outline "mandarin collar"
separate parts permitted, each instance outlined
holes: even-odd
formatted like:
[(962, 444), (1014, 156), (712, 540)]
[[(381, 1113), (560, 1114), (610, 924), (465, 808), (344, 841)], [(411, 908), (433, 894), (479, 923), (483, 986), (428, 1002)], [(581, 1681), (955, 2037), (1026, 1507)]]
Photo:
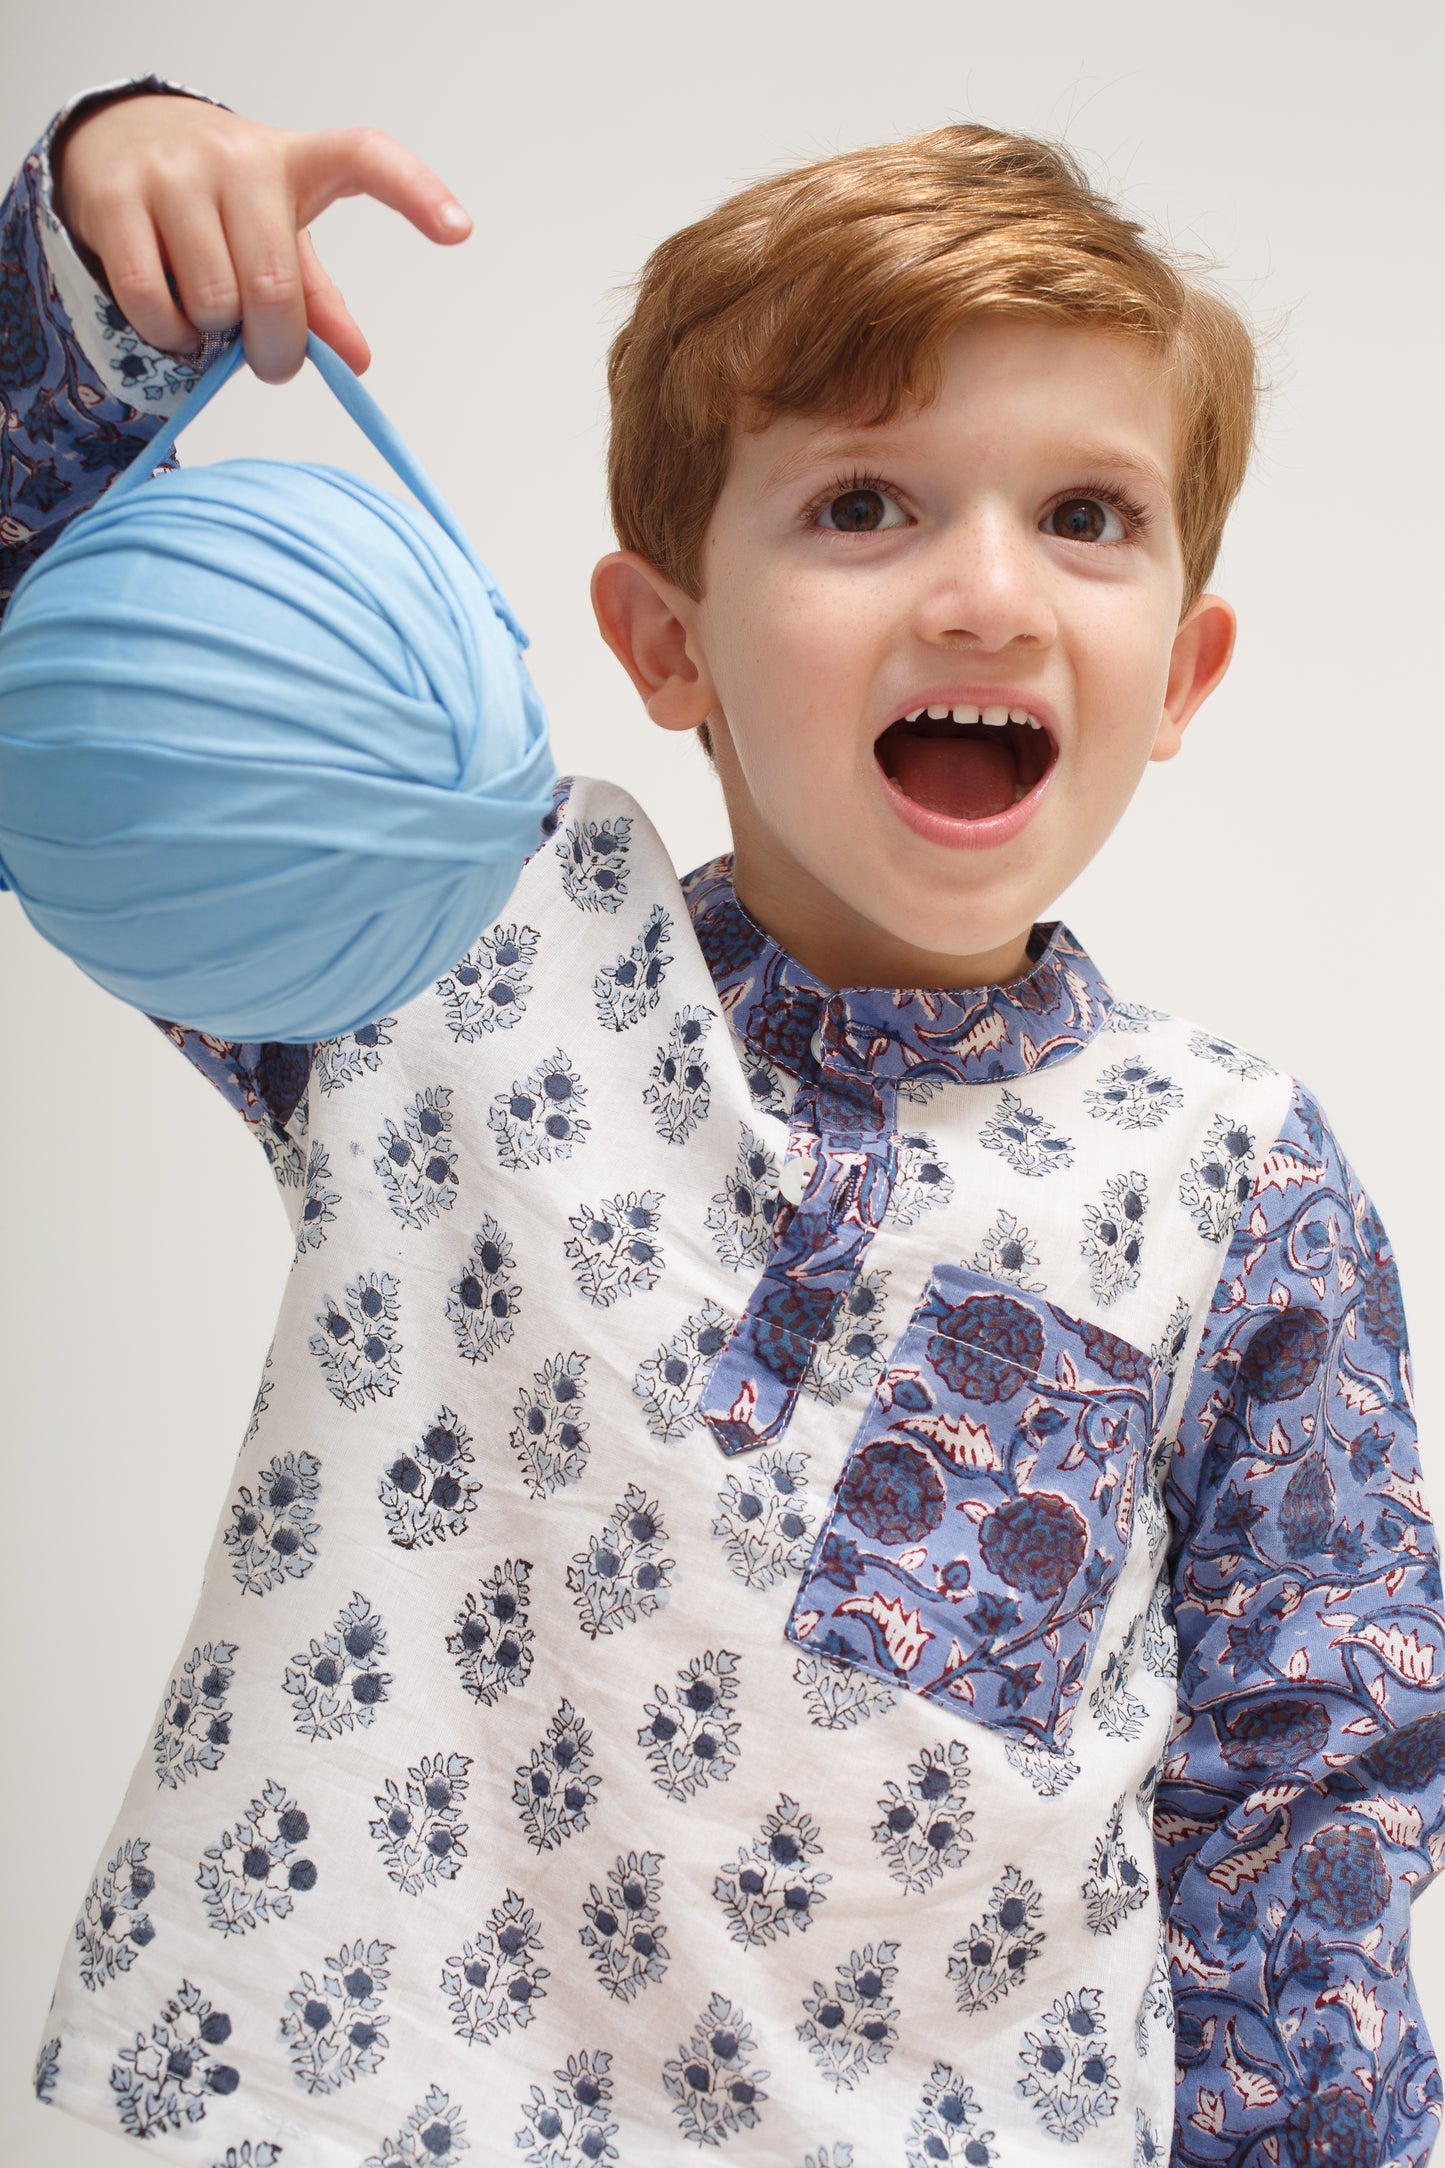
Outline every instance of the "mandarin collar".
[(1034, 927), (1026, 972), (1002, 985), (963, 989), (828, 988), (750, 918), (733, 889), (731, 854), (724, 854), (689, 873), (681, 884), (696, 936), (732, 1030), (757, 1054), (805, 1082), (819, 1078), (871, 1086), (1001, 1082), (1072, 1057), (1107, 1023), (1115, 998), (1090, 958), (1062, 922)]

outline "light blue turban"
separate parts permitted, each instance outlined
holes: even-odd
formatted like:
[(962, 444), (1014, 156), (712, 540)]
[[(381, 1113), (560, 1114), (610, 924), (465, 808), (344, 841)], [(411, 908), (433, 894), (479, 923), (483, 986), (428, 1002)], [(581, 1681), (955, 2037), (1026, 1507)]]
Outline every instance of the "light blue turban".
[(170, 426), (19, 582), (0, 636), (0, 875), (39, 932), (109, 991), (148, 1014), (235, 1040), (309, 1041), (342, 1035), (405, 1004), (456, 962), (502, 909), (547, 812), (554, 775), (542, 707), (520, 655), (527, 638), (448, 508), (353, 373), (313, 335), (309, 358), (425, 511), (336, 468), (245, 459), (153, 477), (151, 470), (242, 360), (238, 341), (194, 388)]

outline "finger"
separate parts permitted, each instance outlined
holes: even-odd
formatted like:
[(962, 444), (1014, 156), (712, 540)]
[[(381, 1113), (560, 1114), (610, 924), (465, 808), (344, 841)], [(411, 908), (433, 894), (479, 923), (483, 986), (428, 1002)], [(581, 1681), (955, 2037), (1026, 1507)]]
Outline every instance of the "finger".
[(437, 174), (399, 141), (377, 128), (320, 131), (296, 136), (290, 161), (300, 222), (307, 224), (330, 203), (343, 196), (368, 195), (403, 215), (432, 241), (448, 245), (466, 238), (472, 229), (472, 220)]
[(371, 360), (369, 345), (346, 306), (343, 296), (320, 262), (308, 232), (303, 230), (296, 236), (309, 327), (339, 355), (356, 374), (364, 373)]
[(221, 195), (221, 219), (240, 288), (244, 348), (248, 364), (264, 382), (285, 382), (299, 370), (305, 358), (306, 306), (295, 230), (283, 192), (259, 196), (239, 186)]
[(242, 312), (239, 282), (216, 203), (198, 194), (159, 199), (155, 214), (169, 264), (189, 320), (202, 331), (222, 331), (239, 322)]
[(199, 344), (200, 332), (181, 312), (169, 290), (159, 237), (151, 216), (141, 203), (116, 206), (96, 214), (94, 253), (99, 257), (115, 301), (134, 330), (152, 347), (180, 353), (190, 352)]

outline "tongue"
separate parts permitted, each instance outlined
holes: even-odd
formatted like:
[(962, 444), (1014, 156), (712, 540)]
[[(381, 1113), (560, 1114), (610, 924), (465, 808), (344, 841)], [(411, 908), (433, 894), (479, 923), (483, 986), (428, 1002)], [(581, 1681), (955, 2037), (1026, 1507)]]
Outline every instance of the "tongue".
[(888, 771), (899, 789), (918, 804), (956, 819), (978, 819), (999, 813), (1014, 805), (1018, 772), (1014, 751), (1000, 732), (985, 739), (954, 737), (927, 737), (901, 732), (889, 749), (892, 756)]

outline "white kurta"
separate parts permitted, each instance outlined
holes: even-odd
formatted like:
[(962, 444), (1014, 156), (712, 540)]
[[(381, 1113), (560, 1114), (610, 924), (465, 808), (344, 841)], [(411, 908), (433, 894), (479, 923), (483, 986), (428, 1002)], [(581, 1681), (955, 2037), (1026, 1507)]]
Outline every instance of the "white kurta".
[[(1285, 1117), (1289, 1080), (1113, 998), (1073, 947), (1070, 1044), (992, 1026), (993, 1082), (912, 1084), (889, 1096), (887, 1196), (786, 1417), (767, 1441), (727, 1455), (697, 1409), (789, 1207), (856, 1175), (858, 1159), (788, 1114), (826, 1103), (733, 1033), (663, 846), (637, 806), (613, 786), (580, 781), (504, 917), (433, 990), (368, 1031), (318, 1048), (305, 1097), (267, 1143), (297, 1234), (295, 1263), (197, 1610), (62, 1969), (50, 2097), (169, 2159), (332, 2168), (470, 2160), (649, 2168), (714, 2154), (771, 2168), (1052, 2162), (1117, 2163), (1167, 2152), (1175, 2075), (1149, 1812), (1174, 1706), (1174, 1631), (1157, 1583), (1167, 1535), (1155, 1478), (1238, 1206), (1203, 1169), (1248, 1170)], [(955, 1340), (948, 1322), (981, 1298), (1016, 1337), (1012, 1356)], [(1007, 1675), (969, 1646), (988, 1589), (998, 1647), (1028, 1641)], [(876, 1555), (833, 1573), (818, 1568), (863, 1528)], [(1061, 1591), (1075, 1565), (1095, 1582), (1083, 1610)]]

